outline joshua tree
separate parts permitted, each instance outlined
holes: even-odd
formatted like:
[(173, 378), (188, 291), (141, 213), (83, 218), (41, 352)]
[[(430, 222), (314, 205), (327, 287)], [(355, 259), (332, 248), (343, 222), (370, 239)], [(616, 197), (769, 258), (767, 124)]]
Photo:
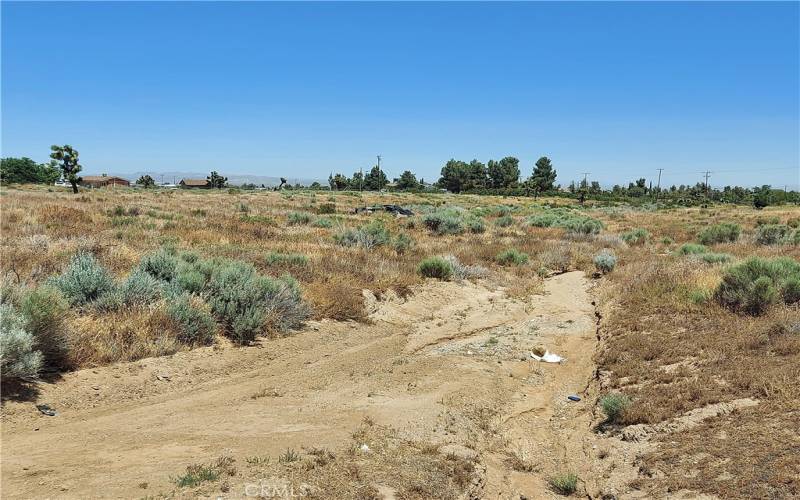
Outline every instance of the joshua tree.
[(150, 188), (154, 186), (155, 182), (153, 178), (149, 175), (142, 175), (136, 182), (137, 185), (141, 185), (145, 188)]
[(208, 177), (207, 176), (207, 181), (210, 187), (219, 189), (224, 188), (226, 184), (228, 179), (220, 175), (216, 171), (212, 171)]
[(78, 184), (83, 179), (77, 175), (83, 169), (79, 162), (79, 153), (69, 145), (60, 146), (52, 144), (50, 157), (57, 162), (64, 178), (69, 181), (75, 194), (78, 194)]

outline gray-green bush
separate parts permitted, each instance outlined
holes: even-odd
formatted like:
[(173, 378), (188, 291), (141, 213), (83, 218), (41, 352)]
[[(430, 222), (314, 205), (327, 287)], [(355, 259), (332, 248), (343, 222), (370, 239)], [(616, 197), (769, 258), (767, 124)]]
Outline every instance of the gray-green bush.
[(418, 271), (421, 276), (429, 278), (434, 278), (442, 280), (448, 280), (452, 278), (453, 274), (453, 268), (451, 263), (443, 257), (432, 257), (422, 260), (418, 267)]
[(778, 244), (789, 243), (791, 231), (791, 229), (788, 225), (776, 224), (768, 224), (757, 227), (755, 238), (756, 243), (763, 245), (774, 245)]
[(624, 394), (607, 394), (600, 399), (600, 405), (607, 418), (607, 422), (617, 422), (621, 417), (625, 409), (630, 405), (631, 401), (629, 397)]
[(167, 307), (167, 315), (180, 326), (179, 340), (188, 344), (209, 345), (213, 340), (216, 326), (212, 316), (205, 310), (194, 305), (189, 294), (183, 293), (169, 303)]
[(334, 236), (334, 240), (341, 245), (346, 246), (359, 246), (367, 249), (388, 244), (391, 240), (391, 235), (380, 220), (375, 220), (357, 229), (344, 229)]
[(43, 357), (42, 353), (34, 349), (34, 336), (24, 328), (24, 318), (10, 304), (4, 303), (0, 305), (0, 375), (4, 380), (33, 378), (37, 376), (43, 364)]
[(608, 273), (614, 270), (617, 263), (617, 259), (615, 255), (611, 251), (607, 250), (603, 250), (598, 254), (594, 256), (593, 260), (594, 264), (598, 271), (604, 274)]
[(621, 237), (622, 240), (629, 245), (640, 245), (646, 243), (650, 238), (650, 233), (645, 229), (641, 228), (637, 228), (622, 234)]
[(83, 305), (94, 301), (114, 289), (114, 283), (110, 274), (96, 259), (92, 254), (84, 252), (78, 252), (71, 260), (69, 265), (61, 275), (51, 278), (48, 282), (59, 290), (71, 305)]
[(20, 311), (24, 320), (24, 329), (32, 335), (34, 340), (34, 349), (42, 353), (43, 357), (43, 368), (62, 369), (69, 368), (68, 356), (69, 352), (68, 339), (64, 318), (69, 308), (68, 303), (57, 289), (45, 285), (28, 291), (21, 300)]
[(510, 248), (497, 254), (495, 259), (499, 264), (504, 266), (513, 265), (521, 265), (526, 264), (529, 260), (528, 254), (521, 252), (514, 248)]
[(735, 242), (739, 237), (741, 233), (741, 228), (738, 224), (732, 223), (723, 223), (711, 226), (700, 232), (698, 236), (698, 241), (704, 245), (709, 245), (728, 242)]
[(723, 305), (735, 311), (753, 315), (760, 315), (770, 306), (779, 302), (790, 304), (800, 302), (800, 263), (791, 258), (785, 257), (773, 259), (765, 259), (754, 257), (725, 269), (722, 280), (715, 292), (715, 298)]

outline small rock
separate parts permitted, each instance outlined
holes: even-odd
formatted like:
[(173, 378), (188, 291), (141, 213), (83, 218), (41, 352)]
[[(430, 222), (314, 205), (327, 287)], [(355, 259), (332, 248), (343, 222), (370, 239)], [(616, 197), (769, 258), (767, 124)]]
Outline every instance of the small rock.
[(166, 374), (159, 374), (155, 377), (160, 381), (171, 381), (170, 375)]
[(99, 391), (101, 389), (100, 386), (96, 385), (91, 387), (93, 388), (92, 389), (96, 391)]

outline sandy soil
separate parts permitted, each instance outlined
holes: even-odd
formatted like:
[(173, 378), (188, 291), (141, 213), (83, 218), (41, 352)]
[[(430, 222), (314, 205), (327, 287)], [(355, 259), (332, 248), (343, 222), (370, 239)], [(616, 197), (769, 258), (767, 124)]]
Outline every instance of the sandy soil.
[[(372, 325), (323, 321), (287, 338), (265, 340), (260, 346), (243, 348), (226, 345), (71, 373), (56, 383), (43, 384), (35, 401), (5, 401), (3, 409), (2, 448), (2, 491), (4, 498), (56, 498), (138, 497), (180, 494), (172, 480), (189, 464), (210, 461), (226, 451), (241, 464), (252, 456), (277, 456), (288, 448), (324, 447), (341, 450), (364, 417), (396, 430), (402, 437), (475, 452), (481, 476), (468, 495), (483, 498), (544, 498), (555, 495), (546, 489), (546, 479), (553, 474), (574, 470), (583, 479), (580, 490), (595, 493), (595, 435), (591, 432), (594, 370), (592, 358), (597, 346), (596, 319), (589, 283), (579, 271), (548, 278), (544, 294), (521, 301), (508, 298), (502, 289), (490, 284), (426, 282), (406, 300), (387, 295), (378, 300), (367, 293)], [(253, 474), (245, 470), (233, 477), (228, 492), (209, 491), (209, 496), (240, 497)], [(568, 358), (564, 364), (537, 363), (528, 354), (539, 345)], [(45, 403), (59, 411), (56, 417), (41, 415), (34, 406)], [(391, 498), (393, 488), (377, 484), (378, 489)], [(579, 403), (567, 400), (572, 393), (583, 398)]]

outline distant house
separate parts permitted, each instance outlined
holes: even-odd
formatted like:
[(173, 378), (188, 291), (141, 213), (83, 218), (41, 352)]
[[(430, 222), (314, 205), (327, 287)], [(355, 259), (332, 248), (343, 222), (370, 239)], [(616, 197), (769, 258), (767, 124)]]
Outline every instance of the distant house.
[(182, 179), (179, 184), (181, 188), (192, 189), (206, 189), (210, 188), (210, 183), (205, 179)]
[(130, 186), (130, 181), (121, 177), (115, 176), (102, 175), (100, 176), (83, 176), (80, 185), (87, 187), (97, 188), (109, 186)]

